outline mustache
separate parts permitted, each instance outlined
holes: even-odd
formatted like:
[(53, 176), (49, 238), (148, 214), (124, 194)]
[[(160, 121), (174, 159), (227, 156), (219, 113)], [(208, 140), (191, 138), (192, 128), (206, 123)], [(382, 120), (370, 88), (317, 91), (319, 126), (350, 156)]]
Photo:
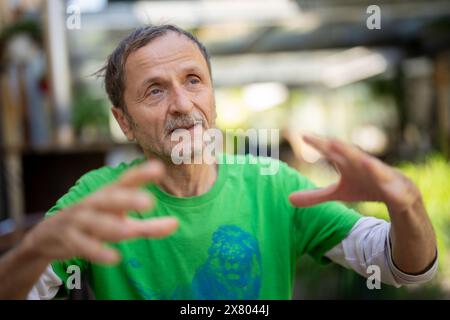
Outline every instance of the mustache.
[(198, 124), (202, 124), (203, 126), (204, 121), (202, 117), (199, 115), (192, 114), (190, 115), (182, 115), (176, 118), (169, 119), (166, 123), (165, 126), (165, 132), (168, 134), (172, 133), (175, 130), (179, 128), (189, 128), (193, 126)]

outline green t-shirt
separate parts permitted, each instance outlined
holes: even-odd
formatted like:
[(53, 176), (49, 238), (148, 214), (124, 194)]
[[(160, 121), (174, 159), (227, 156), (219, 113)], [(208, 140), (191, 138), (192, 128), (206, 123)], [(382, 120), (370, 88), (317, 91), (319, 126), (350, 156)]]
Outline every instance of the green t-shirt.
[[(210, 190), (199, 196), (183, 198), (173, 196), (150, 184), (144, 188), (152, 192), (157, 200), (155, 208), (147, 213), (130, 212), (131, 216), (141, 220), (156, 216), (176, 216), (179, 220), (179, 227), (175, 233), (164, 239), (136, 239), (110, 244), (121, 252), (122, 261), (114, 266), (99, 265), (77, 258), (51, 263), (54, 270), (64, 282), (71, 274), (66, 272), (68, 265), (78, 265), (87, 275), (91, 287), (97, 299), (291, 299), (293, 290), (297, 258), (304, 254), (309, 254), (320, 263), (329, 262), (323, 254), (343, 240), (361, 215), (337, 202), (329, 202), (307, 208), (294, 208), (288, 201), (289, 194), (298, 190), (315, 188), (309, 180), (285, 164), (276, 160), (279, 169), (275, 175), (261, 175), (261, 160), (248, 156), (227, 156), (229, 164), (218, 164), (218, 177)], [(85, 174), (49, 211), (47, 215), (51, 215), (63, 208), (75, 203), (90, 193), (107, 184), (114, 182), (125, 170), (145, 160), (139, 159), (129, 164), (121, 164), (116, 167), (104, 167)], [(251, 164), (249, 160), (257, 160), (259, 164)]]

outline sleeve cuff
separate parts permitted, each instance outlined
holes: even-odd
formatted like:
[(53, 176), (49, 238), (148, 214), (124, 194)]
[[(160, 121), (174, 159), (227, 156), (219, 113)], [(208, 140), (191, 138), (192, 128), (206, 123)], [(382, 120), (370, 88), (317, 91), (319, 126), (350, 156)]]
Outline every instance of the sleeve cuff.
[(435, 258), (433, 262), (427, 270), (420, 274), (409, 274), (402, 271), (397, 268), (393, 260), (392, 254), (390, 237), (388, 231), (386, 241), (387, 253), (388, 257), (387, 258), (388, 265), (397, 283), (401, 285), (406, 285), (421, 284), (430, 281), (434, 276), (437, 271), (438, 265), (438, 254), (437, 249)]

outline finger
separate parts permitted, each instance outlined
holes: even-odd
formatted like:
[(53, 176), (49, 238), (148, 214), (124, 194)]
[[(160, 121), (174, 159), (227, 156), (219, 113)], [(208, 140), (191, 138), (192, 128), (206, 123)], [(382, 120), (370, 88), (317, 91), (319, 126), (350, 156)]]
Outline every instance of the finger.
[(337, 196), (337, 188), (338, 184), (334, 184), (327, 187), (313, 190), (308, 190), (296, 192), (292, 193), (289, 197), (289, 200), (292, 205), (296, 207), (306, 207), (315, 205), (324, 202), (328, 201), (339, 200)]
[(76, 220), (78, 224), (77, 225), (80, 230), (85, 233), (90, 237), (92, 237), (100, 241), (117, 242), (122, 240), (127, 237), (127, 229), (124, 223), (124, 219), (121, 219), (107, 212), (90, 211), (86, 211), (81, 214), (77, 214)]
[(123, 213), (124, 211), (135, 210), (148, 210), (154, 206), (154, 199), (149, 192), (147, 192), (137, 189), (133, 190), (133, 189), (115, 186), (111, 186), (99, 191), (87, 198), (83, 204), (86, 208), (94, 209), (99, 211)]
[(140, 237), (145, 238), (158, 238), (165, 237), (173, 233), (177, 229), (179, 224), (177, 219), (173, 217), (159, 217), (146, 220), (139, 220), (131, 218), (127, 218), (124, 220), (124, 224), (126, 231), (124, 238), (136, 238)]
[(320, 138), (310, 135), (303, 135), (303, 140), (321, 153), (327, 159), (333, 163), (339, 170), (346, 166), (347, 161), (341, 154), (337, 152), (333, 149), (334, 140), (332, 144), (332, 142), (326, 139)]
[(326, 157), (327, 160), (331, 162), (331, 163), (339, 173), (342, 173), (349, 165), (349, 161), (341, 155), (336, 153), (332, 151), (330, 151), (330, 152)]
[(344, 143), (336, 139), (331, 139), (329, 142), (330, 147), (330, 151), (335, 154), (337, 154), (346, 159), (347, 163), (360, 164), (362, 157), (366, 155), (365, 154), (359, 147), (352, 145)]
[(104, 241), (116, 242), (127, 239), (140, 237), (143, 238), (159, 238), (167, 236), (174, 232), (178, 226), (178, 220), (172, 217), (153, 218), (149, 220), (139, 220), (131, 218), (119, 219), (115, 218), (107, 213), (92, 213), (88, 214), (80, 215), (79, 221), (81, 228), (91, 236), (97, 239)]
[(325, 156), (329, 154), (330, 153), (330, 149), (328, 141), (325, 139), (321, 138), (311, 135), (306, 135), (306, 134), (302, 136), (302, 137), (305, 142), (313, 147), (323, 154)]
[(308, 134), (303, 134), (303, 140), (307, 143), (325, 154), (332, 153), (347, 154), (351, 151), (355, 151), (356, 148), (348, 144), (346, 144), (334, 138), (325, 138), (312, 135)]
[(120, 256), (117, 250), (112, 249), (103, 244), (99, 241), (88, 236), (77, 230), (73, 230), (71, 233), (71, 243), (76, 253), (76, 255), (96, 263), (109, 264), (115, 264), (120, 260)]
[(116, 184), (123, 187), (139, 187), (142, 185), (152, 182), (158, 182), (163, 175), (164, 171), (164, 167), (162, 163), (156, 160), (152, 160), (147, 162), (129, 170), (122, 176)]

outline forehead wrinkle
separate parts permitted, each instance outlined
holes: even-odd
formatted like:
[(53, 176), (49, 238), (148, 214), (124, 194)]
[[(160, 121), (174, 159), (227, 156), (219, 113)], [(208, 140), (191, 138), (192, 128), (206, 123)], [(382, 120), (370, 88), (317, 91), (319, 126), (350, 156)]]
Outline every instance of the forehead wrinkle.
[(175, 61), (183, 59), (183, 55), (185, 58), (189, 58), (189, 55), (182, 51), (176, 52), (168, 55), (164, 54), (152, 53), (147, 52), (142, 54), (136, 58), (136, 67), (149, 68), (156, 66), (168, 64)]
[[(145, 78), (164, 78), (164, 75), (169, 74), (168, 70), (174, 70), (178, 73), (182, 73), (191, 70), (195, 70), (199, 71), (198, 63), (189, 56), (186, 56), (181, 58), (172, 60), (165, 63), (159, 64), (157, 66), (147, 67), (149, 72)], [(146, 70), (145, 65), (149, 65), (144, 63), (139, 68), (144, 74)], [(175, 62), (177, 62), (173, 65), (170, 65)]]
[(156, 39), (134, 52), (130, 54), (129, 60), (132, 55), (136, 61), (136, 67), (153, 67), (154, 65), (167, 64), (177, 60), (190, 57), (203, 61), (204, 58), (199, 49), (192, 41), (184, 36), (173, 33), (168, 34)]

